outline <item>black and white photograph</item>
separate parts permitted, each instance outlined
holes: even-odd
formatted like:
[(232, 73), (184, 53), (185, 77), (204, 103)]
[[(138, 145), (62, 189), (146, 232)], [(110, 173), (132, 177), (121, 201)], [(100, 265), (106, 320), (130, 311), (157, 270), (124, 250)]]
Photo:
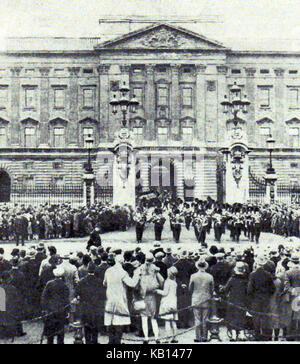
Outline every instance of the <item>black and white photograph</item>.
[(198, 344), (294, 344), (300, 341), (300, 1), (293, 0), (1, 0), (0, 13), (0, 344), (101, 344), (107, 359), (128, 359), (133, 362), (151, 359), (191, 359)]

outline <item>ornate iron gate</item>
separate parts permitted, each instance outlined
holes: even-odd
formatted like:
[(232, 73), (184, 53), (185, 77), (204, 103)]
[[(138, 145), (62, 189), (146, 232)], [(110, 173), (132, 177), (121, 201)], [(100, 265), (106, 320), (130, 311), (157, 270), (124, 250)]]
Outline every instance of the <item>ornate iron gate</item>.
[(252, 173), (250, 166), (249, 169), (249, 198), (251, 202), (259, 203), (263, 203), (266, 195), (266, 183), (264, 179), (256, 176)]

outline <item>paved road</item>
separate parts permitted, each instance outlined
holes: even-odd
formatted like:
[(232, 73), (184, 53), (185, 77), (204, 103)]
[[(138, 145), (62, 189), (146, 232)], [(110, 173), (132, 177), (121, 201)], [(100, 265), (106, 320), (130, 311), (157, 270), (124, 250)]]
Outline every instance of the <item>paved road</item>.
[[(134, 227), (124, 232), (113, 232), (102, 234), (103, 247), (111, 246), (112, 248), (119, 247), (123, 249), (133, 249), (137, 246), (136, 241)], [(183, 227), (179, 244), (175, 244), (172, 238), (172, 233), (170, 230), (169, 223), (166, 223), (163, 233), (161, 243), (165, 246), (179, 246), (187, 248), (196, 248), (200, 246), (196, 241), (193, 229), (189, 231)], [(69, 239), (42, 240), (46, 246), (53, 245), (57, 247), (59, 254), (63, 255), (67, 253), (85, 249), (88, 238), (73, 238)], [(283, 243), (289, 245), (300, 245), (300, 238), (287, 238), (269, 233), (262, 233), (260, 239), (259, 246), (270, 246), (275, 247)], [(222, 242), (219, 243), (214, 240), (213, 229), (207, 237), (206, 241), (208, 246), (215, 245), (222, 247), (227, 247), (232, 244), (236, 246), (246, 246), (251, 245), (256, 246), (256, 244), (250, 242), (242, 233), (240, 243), (232, 243), (228, 231), (222, 238)], [(142, 248), (150, 248), (155, 241), (153, 228), (151, 224), (144, 232), (143, 242), (138, 245)], [(15, 246), (15, 244), (6, 242), (4, 243), (0, 244), (5, 250), (5, 256), (9, 256), (11, 251)], [(27, 242), (26, 247), (38, 243), (36, 242)]]

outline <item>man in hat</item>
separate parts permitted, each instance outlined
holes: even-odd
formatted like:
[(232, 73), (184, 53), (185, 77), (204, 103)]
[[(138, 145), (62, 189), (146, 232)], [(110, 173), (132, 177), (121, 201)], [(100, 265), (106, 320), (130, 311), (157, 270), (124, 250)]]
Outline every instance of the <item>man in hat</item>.
[[(216, 260), (217, 258), (217, 263), (210, 268), (209, 272), (214, 278), (215, 289), (216, 293), (222, 297), (223, 295), (220, 289), (222, 287), (226, 285), (228, 281), (232, 274), (232, 267), (229, 263), (225, 261), (225, 254), (221, 252), (215, 254)], [(223, 300), (222, 300), (218, 302), (218, 315), (223, 318), (225, 317), (226, 309), (226, 305)]]
[(22, 246), (24, 246), (27, 233), (28, 222), (25, 216), (23, 216), (21, 212), (18, 212), (13, 225), (16, 241), (16, 245), (18, 246), (21, 241)]
[(213, 295), (214, 287), (214, 280), (212, 275), (206, 272), (208, 265), (204, 260), (199, 260), (196, 265), (198, 271), (192, 275), (190, 281), (189, 286), (189, 290), (192, 294), (192, 298), (191, 302), (192, 306), (196, 306), (193, 308), (196, 330), (196, 335), (195, 342), (206, 342), (208, 334), (207, 323), (209, 316), (209, 312), (211, 305), (211, 299)]
[(99, 228), (98, 224), (92, 232), (90, 236), (89, 240), (87, 244), (87, 249), (89, 252), (89, 250), (91, 246), (100, 247), (102, 243), (101, 237), (100, 234), (100, 226)]
[[(64, 254), (62, 262), (60, 266), (64, 269), (64, 273), (63, 277), (64, 281), (68, 288), (69, 292), (69, 302), (72, 302), (75, 296), (75, 287), (79, 280), (78, 272), (76, 268), (73, 264), (70, 263), (70, 258), (69, 254)], [(75, 305), (71, 305), (70, 311), (70, 323), (73, 323), (76, 309)]]
[(264, 266), (268, 261), (265, 255), (261, 255), (256, 258), (257, 269), (250, 274), (249, 279), (247, 291), (249, 297), (251, 301), (251, 313), (253, 316), (253, 321), (255, 336), (256, 341), (270, 341), (272, 337), (272, 330), (268, 328), (268, 315), (270, 311), (269, 305), (271, 296), (274, 294), (276, 288), (275, 287), (272, 275), (266, 270), (265, 270)]
[[(19, 263), (19, 259), (17, 256), (13, 258), (12, 263), (12, 267), (10, 271), (9, 271), (11, 279), (9, 283), (17, 289), (20, 301), (19, 313), (19, 317), (22, 318), (24, 317), (25, 297), (25, 291), (24, 287), (25, 277), (18, 265)], [(21, 321), (19, 321), (17, 328), (17, 336), (23, 336), (25, 335)]]
[(191, 275), (196, 271), (194, 263), (189, 262), (187, 251), (183, 250), (180, 255), (179, 259), (174, 265), (178, 271), (177, 278), (177, 283), (178, 309), (182, 311), (179, 312), (179, 327), (186, 328), (190, 327), (190, 310), (181, 310), (186, 307), (190, 306), (191, 298), (190, 291), (189, 293), (188, 287)]
[(39, 276), (39, 263), (35, 259), (36, 252), (34, 249), (30, 249), (28, 253), (29, 260), (23, 265), (21, 270), (25, 276), (24, 287), (28, 312), (29, 317), (33, 317), (39, 314), (40, 307), (39, 306), (39, 293), (37, 287)]
[(54, 344), (54, 339), (56, 335), (57, 338), (57, 344), (64, 344), (64, 336), (65, 332), (64, 329), (67, 319), (67, 313), (69, 310), (69, 291), (67, 286), (63, 280), (64, 271), (62, 267), (58, 267), (53, 271), (55, 279), (48, 282), (44, 290), (42, 295), (41, 304), (43, 309), (47, 315), (44, 322), (44, 334), (47, 338), (47, 344)]
[(165, 265), (166, 265), (167, 269), (174, 265), (177, 261), (178, 259), (173, 256), (172, 253), (172, 249), (171, 247), (167, 247), (165, 251), (166, 255), (165, 256), (162, 260)]
[(80, 308), (81, 320), (84, 326), (85, 340), (86, 344), (98, 344), (98, 332), (99, 328), (103, 325), (103, 321), (105, 304), (105, 292), (99, 283), (98, 279), (95, 275), (95, 271), (96, 267), (91, 261), (88, 266), (88, 275), (80, 280), (76, 288), (76, 296), (79, 300)]

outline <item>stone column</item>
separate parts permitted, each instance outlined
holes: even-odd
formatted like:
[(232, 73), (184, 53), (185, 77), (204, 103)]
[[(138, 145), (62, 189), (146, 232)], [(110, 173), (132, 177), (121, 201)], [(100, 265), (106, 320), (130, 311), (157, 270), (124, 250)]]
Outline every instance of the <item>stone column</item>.
[(201, 200), (204, 199), (205, 181), (205, 175), (204, 171), (205, 171), (204, 157), (205, 153), (204, 150), (196, 154), (195, 169), (195, 183), (194, 194), (194, 198), (197, 198)]
[(16, 147), (20, 146), (20, 142), (21, 138), (20, 133), (20, 109), (21, 105), (20, 104), (20, 78), (19, 78), (22, 67), (12, 67), (11, 70), (11, 114), (10, 118), (11, 122), (11, 146)]
[(256, 92), (255, 87), (255, 78), (256, 69), (254, 68), (245, 68), (246, 76), (245, 95), (246, 93), (247, 97), (251, 103), (248, 107), (247, 122), (247, 129), (248, 143), (252, 145), (255, 144), (256, 136), (257, 132), (255, 114), (255, 102), (256, 104), (255, 96)]
[(43, 67), (39, 69), (41, 75), (40, 90), (40, 134), (39, 147), (49, 147), (50, 136), (49, 127), (49, 111), (50, 107), (49, 102), (49, 76), (50, 68)]
[(195, 104), (196, 110), (196, 131), (195, 131), (197, 139), (202, 143), (206, 142), (205, 141), (205, 126), (204, 128), (205, 122), (205, 78), (204, 73), (205, 75), (206, 66), (204, 65), (196, 65), (195, 67), (196, 79), (196, 106)]
[(109, 85), (109, 77), (108, 73), (111, 65), (101, 65), (97, 68), (99, 76), (99, 111), (100, 133), (100, 141), (108, 141), (109, 137), (109, 114), (110, 108), (109, 104), (110, 100)]
[(284, 109), (285, 105), (284, 90), (285, 86), (284, 85), (284, 69), (280, 68), (276, 68), (274, 71), (276, 76), (275, 81), (275, 111), (274, 113), (276, 118), (275, 123), (276, 127), (272, 133), (276, 133), (272, 136), (274, 137), (278, 144), (284, 146), (285, 142), (286, 129), (284, 123)]
[(148, 158), (141, 158), (142, 160), (141, 164), (141, 168), (140, 172), (141, 174), (142, 186), (143, 192), (147, 192), (149, 189), (149, 165), (147, 159)]
[(77, 147), (79, 142), (79, 138), (78, 137), (79, 133), (78, 118), (78, 76), (80, 69), (79, 67), (69, 67), (68, 69), (70, 74), (69, 89), (68, 95), (69, 101), (69, 131), (69, 137), (68, 139), (70, 147)]
[(180, 127), (179, 122), (181, 110), (180, 109), (180, 98), (179, 75), (180, 65), (176, 64), (172, 64), (171, 67), (171, 97), (170, 102), (171, 112), (170, 112), (172, 123), (171, 122), (172, 131), (172, 135), (176, 140), (179, 135), (180, 131)]
[(184, 168), (183, 163), (182, 161), (178, 161), (175, 166), (177, 171), (177, 178), (176, 182), (177, 190), (177, 197), (184, 199)]
[[(219, 142), (222, 144), (219, 146), (224, 146), (225, 138), (227, 132), (226, 123), (228, 116), (228, 114), (224, 114), (222, 105), (219, 103), (224, 99), (224, 95), (228, 95), (227, 78), (228, 71), (228, 67), (224, 65), (219, 65), (221, 66), (217, 66), (218, 78), (218, 86), (217, 93), (218, 97), (217, 104), (217, 119), (218, 123), (217, 142)], [(226, 115), (226, 117), (223, 116)]]
[(151, 64), (147, 64), (149, 65), (146, 65), (146, 70), (145, 105), (145, 117), (147, 121), (146, 130), (146, 136), (148, 140), (155, 140), (155, 136), (156, 134), (155, 130), (156, 108), (156, 102), (155, 95), (156, 95), (154, 79), (154, 71), (155, 65)]

